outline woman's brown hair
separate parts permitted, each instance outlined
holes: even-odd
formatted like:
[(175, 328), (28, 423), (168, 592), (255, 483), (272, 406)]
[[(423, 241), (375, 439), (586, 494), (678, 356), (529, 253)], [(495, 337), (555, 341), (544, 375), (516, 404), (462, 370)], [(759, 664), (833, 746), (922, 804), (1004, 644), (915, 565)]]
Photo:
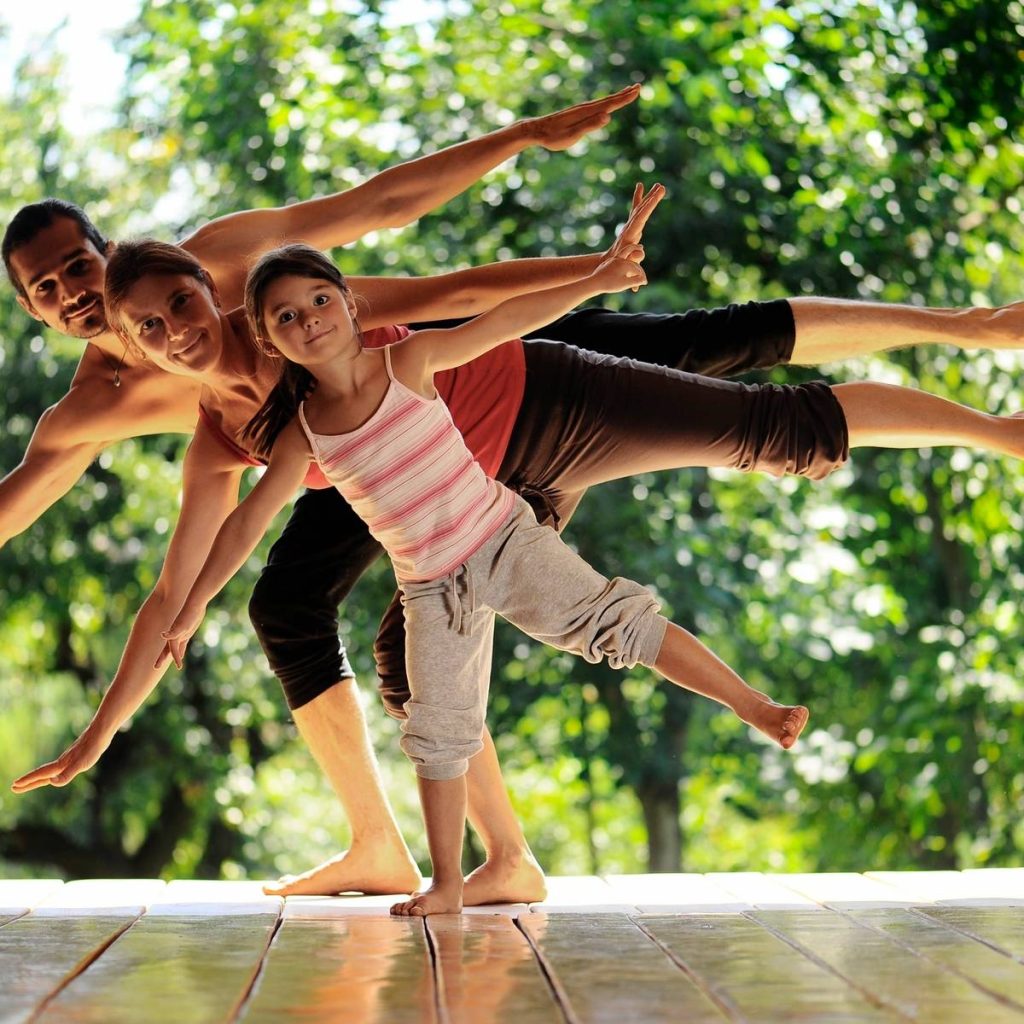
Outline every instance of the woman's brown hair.
[(191, 277), (208, 288), (212, 287), (209, 276), (194, 256), (180, 247), (152, 239), (142, 239), (117, 243), (105, 268), (104, 303), (109, 325), (139, 354), (143, 355), (119, 322), (119, 313), (132, 287), (145, 277), (153, 275), (181, 275)]
[[(244, 303), (247, 321), (254, 343), (267, 355), (280, 359), (280, 354), (270, 345), (262, 306), (267, 287), (280, 277), (289, 275), (327, 281), (348, 295), (349, 289), (341, 273), (323, 253), (307, 245), (294, 242), (265, 253), (250, 270), (245, 284)], [(282, 357), (282, 372), (279, 380), (264, 404), (244, 428), (243, 436), (251, 440), (255, 454), (265, 457), (269, 456), (278, 435), (296, 415), (300, 404), (315, 389), (315, 377), (305, 368)]]

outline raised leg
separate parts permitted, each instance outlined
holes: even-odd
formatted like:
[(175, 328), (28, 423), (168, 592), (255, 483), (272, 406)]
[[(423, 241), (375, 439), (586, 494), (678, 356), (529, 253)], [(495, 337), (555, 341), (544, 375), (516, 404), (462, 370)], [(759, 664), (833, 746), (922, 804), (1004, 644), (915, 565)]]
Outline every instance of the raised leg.
[(293, 712), (297, 727), (340, 800), (352, 829), (352, 842), (349, 850), (298, 876), (286, 876), (277, 883), (265, 886), (268, 895), (328, 895), (350, 891), (386, 894), (414, 892), (423, 881), (402, 836), (385, 793), (357, 695), (355, 681), (349, 677)]
[(779, 705), (761, 692), (753, 689), (694, 636), (675, 624), (669, 623), (658, 656), (652, 667), (671, 682), (716, 701), (730, 708), (743, 721), (786, 749), (792, 747), (809, 719), (806, 707)]
[(894, 348), (925, 344), (946, 343), (964, 349), (1024, 347), (1024, 301), (998, 308), (971, 308), (963, 309), (931, 308), (837, 299), (808, 297), (790, 299), (796, 330), (795, 342), (790, 361), (795, 364), (812, 365), (852, 358)]
[(1024, 419), (1021, 415), (999, 416), (984, 413), (928, 393), (909, 388), (872, 382), (859, 382), (834, 386), (833, 391), (846, 416), (851, 447), (911, 448), (950, 445), (961, 445), (981, 448), (1018, 458), (1024, 457)]

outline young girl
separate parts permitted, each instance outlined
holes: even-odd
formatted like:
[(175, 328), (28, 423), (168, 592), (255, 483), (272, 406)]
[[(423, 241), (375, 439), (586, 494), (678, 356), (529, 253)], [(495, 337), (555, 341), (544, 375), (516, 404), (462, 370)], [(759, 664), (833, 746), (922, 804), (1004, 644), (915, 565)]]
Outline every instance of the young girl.
[[(480, 750), (495, 611), (531, 635), (594, 662), (606, 657), (613, 666), (649, 665), (675, 683), (715, 699), (785, 748), (791, 747), (807, 722), (806, 708), (778, 705), (746, 684), (689, 633), (660, 616), (652, 593), (630, 580), (604, 578), (565, 545), (551, 528), (539, 526), (529, 506), (506, 487), (487, 477), (471, 455), (432, 385), (435, 372), (460, 364), (591, 297), (644, 285), (640, 246), (630, 244), (582, 280), (514, 299), (456, 329), (419, 331), (385, 350), (363, 348), (351, 294), (330, 260), (307, 246), (287, 246), (260, 259), (246, 283), (246, 310), (253, 333), (286, 358), (281, 384), (250, 426), (262, 448), (273, 447), (267, 472), (224, 525), (181, 611), (164, 637), (177, 664), (212, 598), (240, 566), (304, 478), (311, 455), (367, 523), (392, 558), (405, 609), (410, 690), (401, 746), (417, 768), (434, 878), (428, 891), (392, 908), (397, 915), (458, 912), (462, 906), (461, 851), (466, 809), (467, 760)], [(656, 187), (646, 201), (655, 206), (663, 192)]]

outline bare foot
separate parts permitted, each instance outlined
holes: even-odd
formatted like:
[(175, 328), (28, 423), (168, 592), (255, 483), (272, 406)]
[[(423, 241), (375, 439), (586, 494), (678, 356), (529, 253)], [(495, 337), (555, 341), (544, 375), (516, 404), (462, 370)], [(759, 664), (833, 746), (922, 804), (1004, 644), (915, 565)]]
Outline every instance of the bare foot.
[(389, 912), (394, 916), (426, 916), (432, 914), (456, 914), (461, 912), (463, 906), (462, 897), (462, 880), (458, 878), (456, 882), (446, 885), (433, 884), (424, 892), (415, 894), (411, 900), (394, 904)]
[(360, 847), (344, 852), (300, 875), (285, 875), (275, 883), (269, 883), (263, 886), (264, 894), (281, 896), (302, 895), (336, 895), (343, 892), (358, 892), (366, 894), (398, 894), (415, 892), (422, 884), (422, 878), (409, 852), (404, 846), (382, 849), (371, 843), (365, 843)]
[(465, 878), (463, 902), (466, 907), (488, 904), (525, 902), (523, 903), (541, 902), (547, 895), (544, 875), (529, 849), (517, 851), (510, 857), (496, 857), (488, 860)]
[(748, 707), (736, 710), (737, 715), (745, 722), (755, 728), (785, 749), (791, 748), (807, 724), (809, 713), (807, 707), (781, 705), (772, 700), (764, 694), (758, 692)]

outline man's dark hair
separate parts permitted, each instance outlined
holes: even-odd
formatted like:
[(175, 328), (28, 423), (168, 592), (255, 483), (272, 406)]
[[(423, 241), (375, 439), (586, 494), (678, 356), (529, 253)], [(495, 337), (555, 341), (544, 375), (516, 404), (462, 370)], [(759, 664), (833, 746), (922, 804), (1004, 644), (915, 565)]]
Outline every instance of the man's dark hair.
[(10, 259), (13, 252), (32, 241), (40, 231), (51, 226), (60, 217), (74, 221), (79, 227), (84, 238), (89, 241), (102, 253), (109, 243), (80, 207), (68, 201), (55, 198), (47, 198), (37, 202), (23, 206), (9, 223), (4, 234), (0, 250), (8, 277), (18, 292), (27, 301), (32, 301), (12, 268)]

